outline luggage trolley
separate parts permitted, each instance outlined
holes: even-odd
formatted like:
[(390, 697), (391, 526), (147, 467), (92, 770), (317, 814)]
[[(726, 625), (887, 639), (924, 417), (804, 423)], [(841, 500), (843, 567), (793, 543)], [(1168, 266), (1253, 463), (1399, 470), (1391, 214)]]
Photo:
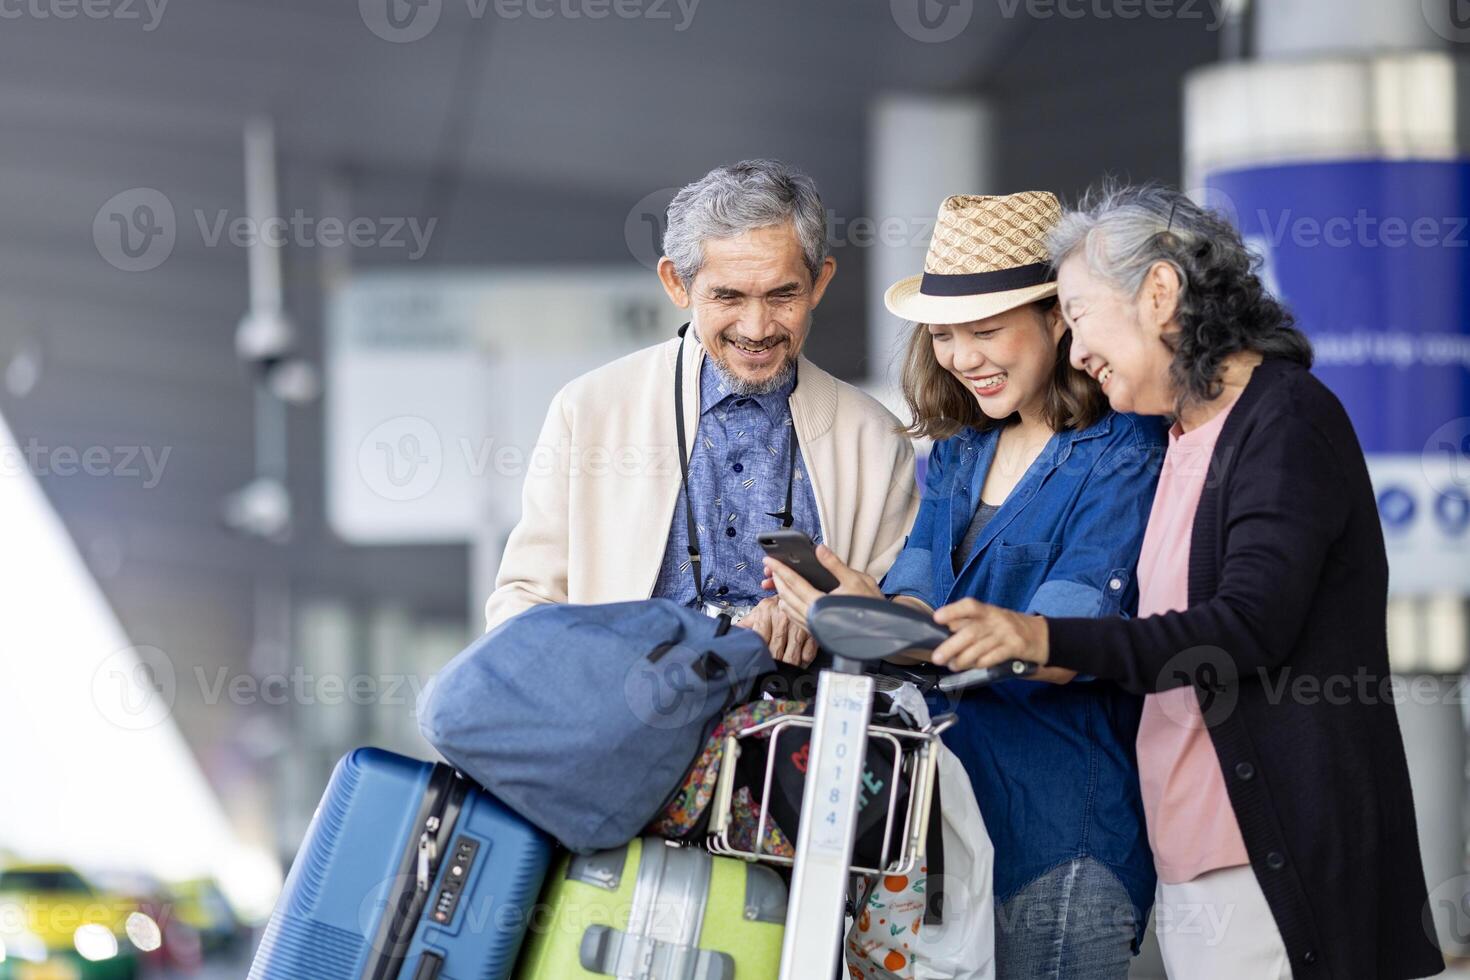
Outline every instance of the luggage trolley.
[[(942, 715), (920, 732), (869, 724), (877, 678), (863, 671), (866, 664), (912, 649), (934, 649), (951, 635), (928, 616), (904, 605), (867, 597), (827, 596), (813, 603), (807, 624), (818, 645), (833, 656), (833, 668), (820, 672), (814, 716), (782, 715), (727, 737), (709, 831), (709, 848), (717, 853), (793, 867), (779, 980), (810, 980), (836, 977), (841, 961), (848, 885), (851, 874), (903, 874), (911, 871), (923, 854), (933, 797), (939, 735), (954, 723), (953, 715)], [(786, 727), (811, 727), (810, 758), (793, 858), (762, 852), (776, 753), (770, 752), (753, 852), (737, 849), (729, 841), (732, 801), (740, 740), (769, 731), (773, 742)], [(895, 749), (895, 772), (902, 765), (910, 769), (910, 794), (897, 854), (890, 860), (899, 780), (893, 781), (878, 868), (852, 866), (862, 773), (869, 736), (889, 740)], [(1035, 672), (1035, 665), (1015, 660), (994, 668), (968, 671), (944, 678), (938, 688), (953, 692)]]

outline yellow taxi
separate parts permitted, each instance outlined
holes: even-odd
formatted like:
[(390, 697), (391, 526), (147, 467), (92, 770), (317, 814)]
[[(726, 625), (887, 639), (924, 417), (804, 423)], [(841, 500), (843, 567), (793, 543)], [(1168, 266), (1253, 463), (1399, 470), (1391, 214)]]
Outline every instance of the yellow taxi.
[(0, 980), (133, 980), (138, 971), (138, 952), (153, 943), (159, 927), (131, 902), (96, 889), (73, 868), (60, 864), (22, 864), (0, 869)]

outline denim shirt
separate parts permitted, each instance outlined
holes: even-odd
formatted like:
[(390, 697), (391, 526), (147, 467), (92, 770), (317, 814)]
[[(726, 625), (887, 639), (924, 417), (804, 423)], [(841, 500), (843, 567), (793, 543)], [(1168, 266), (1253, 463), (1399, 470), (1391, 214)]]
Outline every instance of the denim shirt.
[[(1135, 569), (1166, 443), (1162, 422), (1110, 412), (1088, 429), (1056, 433), (978, 537), (972, 553), (952, 563), (951, 552), (960, 543), (980, 500), (980, 491), (996, 451), (1000, 430), (966, 430), (934, 446), (929, 458), (922, 503), (907, 543), (882, 583), (885, 594), (916, 596), (935, 608), (970, 596), (1006, 608), (1050, 616), (1097, 617), (1133, 614), (1137, 604)], [(966, 693), (954, 708), (960, 721), (943, 739), (966, 767), (995, 849), (995, 901), (1002, 904), (1050, 869), (1075, 858), (1090, 857), (1109, 867), (1127, 890), (1138, 910), (1139, 937), (1154, 897), (1155, 873), (1146, 835), (1134, 750), (1142, 701), (1109, 682), (1081, 677), (1066, 685), (1015, 679)]]
[[(700, 373), (700, 419), (693, 434), (689, 470), (689, 491), (698, 532), (705, 600), (731, 606), (750, 606), (772, 593), (761, 590), (764, 554), (757, 541), (757, 534), (781, 528), (780, 521), (767, 515), (785, 507), (790, 441), (794, 437), (789, 402), (795, 380), (767, 395), (745, 396), (731, 393), (716, 364), (707, 359)], [(677, 499), (665, 552), (652, 597), (670, 598), (686, 606), (699, 605), (690, 572), (685, 498), (682, 492)], [(822, 540), (817, 506), (799, 450), (793, 489), (793, 530), (804, 531), (815, 543)]]

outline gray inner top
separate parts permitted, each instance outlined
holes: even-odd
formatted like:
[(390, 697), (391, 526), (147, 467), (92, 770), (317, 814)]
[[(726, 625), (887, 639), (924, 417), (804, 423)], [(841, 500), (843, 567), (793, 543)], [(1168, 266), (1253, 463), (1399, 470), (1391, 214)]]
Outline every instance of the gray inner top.
[(1000, 508), (1000, 505), (990, 505), (981, 501), (975, 512), (961, 542), (952, 555), (953, 568), (957, 573), (970, 556), (981, 533)]

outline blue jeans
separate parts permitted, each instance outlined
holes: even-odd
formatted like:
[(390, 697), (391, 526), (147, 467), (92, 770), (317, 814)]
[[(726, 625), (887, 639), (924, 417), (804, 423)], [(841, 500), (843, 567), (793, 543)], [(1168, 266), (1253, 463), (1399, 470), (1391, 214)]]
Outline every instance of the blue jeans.
[(1105, 865), (1088, 857), (1065, 862), (1034, 881), (996, 909), (996, 959), (998, 980), (1125, 980), (1128, 974), (1137, 919), (1134, 904), (1120, 881)]

